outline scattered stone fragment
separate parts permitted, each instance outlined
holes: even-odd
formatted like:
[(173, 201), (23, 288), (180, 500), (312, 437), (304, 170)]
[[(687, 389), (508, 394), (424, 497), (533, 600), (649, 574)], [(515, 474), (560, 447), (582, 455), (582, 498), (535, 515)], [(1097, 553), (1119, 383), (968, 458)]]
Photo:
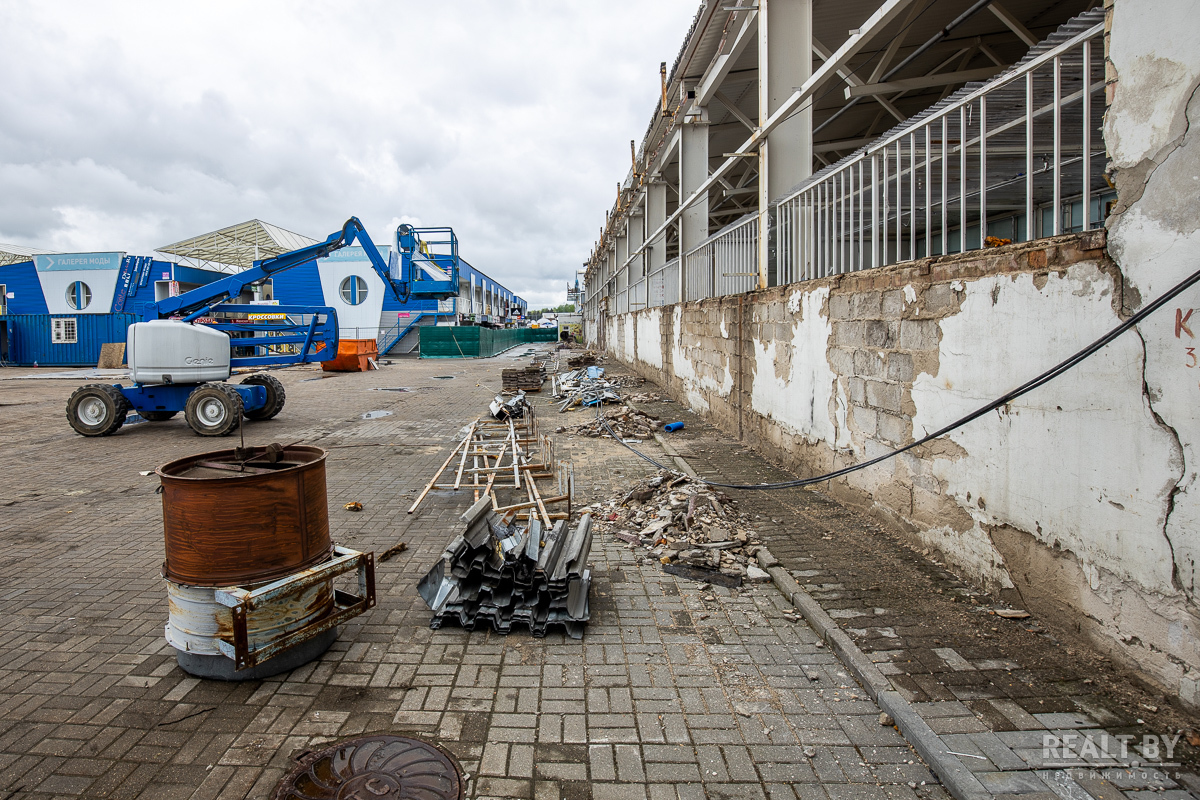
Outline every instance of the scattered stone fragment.
[(889, 727), (895, 725), (894, 719), (886, 712), (881, 712), (879, 716), (879, 724), (884, 727)]
[(772, 579), (769, 573), (754, 565), (748, 565), (746, 568), (746, 580), (753, 582), (768, 582)]

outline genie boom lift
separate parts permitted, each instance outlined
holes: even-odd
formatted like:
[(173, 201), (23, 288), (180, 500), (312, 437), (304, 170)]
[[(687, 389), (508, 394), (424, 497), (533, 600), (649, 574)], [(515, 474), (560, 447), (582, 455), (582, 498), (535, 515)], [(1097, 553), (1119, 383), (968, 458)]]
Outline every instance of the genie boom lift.
[[(450, 231), (451, 253), (433, 253), (421, 233), (444, 235), (449, 228), (419, 229), (405, 224), (396, 229), (390, 263), (385, 263), (359, 219), (353, 217), (322, 242), (255, 262), (252, 268), (146, 307), (145, 320), (129, 326), (126, 353), (133, 386), (88, 384), (73, 392), (67, 404), (67, 419), (74, 430), (84, 436), (107, 436), (119, 430), (131, 409), (150, 422), (168, 420), (183, 410), (188, 425), (200, 436), (225, 436), (238, 428), (242, 419), (263, 420), (276, 416), (285, 404), (283, 384), (267, 373), (251, 374), (237, 384), (226, 383), (235, 368), (322, 362), (337, 357), (338, 325), (335, 308), (321, 306), (260, 306), (234, 302), (246, 288), (258, 285), (277, 273), (315, 260), (359, 241), (374, 269), (401, 304), (411, 297), (444, 299), (458, 294), (457, 240)], [(268, 310), (274, 319), (261, 321), (237, 319)]]

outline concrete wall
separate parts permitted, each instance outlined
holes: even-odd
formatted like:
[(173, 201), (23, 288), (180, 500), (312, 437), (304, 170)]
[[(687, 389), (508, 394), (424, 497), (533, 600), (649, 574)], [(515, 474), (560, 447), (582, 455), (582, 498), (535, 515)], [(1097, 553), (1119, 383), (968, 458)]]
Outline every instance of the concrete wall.
[[(1114, 327), (1141, 300), (1105, 250), (1105, 232), (1097, 231), (729, 297), (638, 312), (607, 320), (607, 350), (649, 377), (665, 381), (688, 406), (804, 476), (870, 459), (938, 429), (1059, 362)], [(1198, 534), (1181, 483), (1190, 446), (1162, 419), (1164, 395), (1177, 390), (1155, 384), (1145, 353), (1175, 346), (1173, 310), (1140, 334), (1129, 332), (1071, 373), (937, 441), (832, 484), (831, 492), (900, 528), (981, 585), (1011, 593), (1014, 601), (1057, 619), (1073, 619), (1104, 648), (1140, 668), (1155, 682), (1194, 701), (1188, 670), (1200, 664), (1199, 622), (1190, 596)]]
[[(933, 431), (1059, 363), (1200, 267), (1200, 135), (1193, 126), (1200, 118), (1200, 23), (1189, 0), (1107, 0), (1105, 142), (1120, 200), (1105, 230), (900, 266), (588, 322), (586, 335), (647, 376), (664, 381), (688, 406), (804, 476), (871, 459)], [(832, 493), (879, 516), (933, 550), (964, 575), (1055, 621), (1088, 633), (1096, 644), (1191, 705), (1200, 705), (1200, 615), (1196, 603), (1196, 563), (1200, 555), (1200, 488), (1197, 484), (1200, 402), (1200, 291), (1195, 288), (1064, 376), (938, 440), (830, 485)]]

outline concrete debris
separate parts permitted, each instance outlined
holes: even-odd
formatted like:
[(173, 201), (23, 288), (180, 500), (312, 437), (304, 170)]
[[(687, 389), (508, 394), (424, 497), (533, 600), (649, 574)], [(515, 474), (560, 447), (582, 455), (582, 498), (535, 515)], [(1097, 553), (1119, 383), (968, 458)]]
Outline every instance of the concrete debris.
[(492, 417), (499, 420), (522, 418), (530, 407), (523, 391), (518, 391), (516, 395), (507, 399), (502, 395), (497, 395), (489, 407)]
[(577, 356), (568, 357), (567, 362), (567, 367), (573, 369), (597, 364), (600, 359), (595, 352), (590, 350), (584, 352)]
[(573, 530), (562, 519), (547, 530), (536, 517), (524, 523), (507, 523), (493, 510), (490, 497), (484, 496), (462, 516), (467, 529), (451, 541), (436, 564), (419, 582), (417, 591), (434, 613), (429, 625), (434, 629), (450, 622), (471, 630), (490, 625), (497, 633), (508, 634), (515, 624), (527, 626), (534, 637), (544, 637), (550, 625), (561, 625), (571, 638), (582, 638), (585, 624), (590, 617), (589, 600), (591, 574), (587, 564), (592, 540), (591, 515), (586, 512)]
[[(662, 424), (657, 417), (632, 407), (623, 405), (614, 410), (605, 412), (603, 416), (609, 426), (621, 439), (650, 440), (653, 436), (653, 431), (661, 428)], [(599, 420), (594, 419), (572, 426), (562, 426), (556, 429), (555, 433), (568, 433), (596, 438), (611, 436)]]
[(668, 565), (692, 568), (687, 570), (666, 570), (676, 574), (726, 585), (718, 576), (736, 579), (736, 586), (743, 580), (760, 581), (771, 577), (753, 561), (762, 546), (747, 517), (738, 511), (734, 502), (721, 492), (689, 477), (663, 470), (656, 475), (633, 486), (622, 496), (609, 502), (607, 511), (599, 512), (596, 524), (598, 530), (645, 549), (647, 557)]

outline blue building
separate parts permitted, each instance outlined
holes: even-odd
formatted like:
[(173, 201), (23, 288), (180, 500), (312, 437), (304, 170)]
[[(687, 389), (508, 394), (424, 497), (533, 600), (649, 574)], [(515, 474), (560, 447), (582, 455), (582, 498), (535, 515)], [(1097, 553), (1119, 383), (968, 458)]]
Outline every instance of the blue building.
[[(95, 366), (103, 343), (125, 341), (128, 325), (143, 318), (146, 305), (209, 283), (230, 272), (251, 266), (255, 260), (287, 252), (317, 241), (256, 219), (159, 248), (158, 252), (179, 259), (175, 261), (116, 252), (63, 254), (0, 244), (0, 362), (20, 365)], [(527, 303), (464, 260), (460, 263), (460, 295), (446, 300), (414, 299), (401, 305), (372, 268), (361, 246), (338, 249), (328, 257), (280, 273), (237, 302), (333, 307), (337, 311), (341, 338), (376, 339), (380, 353), (409, 353), (418, 345), (417, 327), (422, 325), (503, 324), (526, 317)], [(391, 247), (380, 246), (380, 253), (387, 262)]]
[[(374, 270), (361, 246), (350, 246), (337, 251), (327, 257), (273, 276), (268, 292), (271, 299), (283, 304), (331, 306), (337, 311), (340, 337), (344, 339), (376, 339), (380, 353), (404, 354), (412, 351), (418, 343), (417, 328), (424, 325), (507, 324), (524, 318), (528, 309), (525, 301), (464, 260), (460, 260), (460, 295), (444, 300), (412, 299), (401, 305)], [(391, 247), (377, 246), (385, 263), (389, 260)]]
[(0, 360), (6, 363), (28, 365), (96, 366), (103, 343), (124, 342), (128, 325), (141, 319), (146, 305), (219, 279), (221, 273), (141, 256), (132, 256), (119, 252), (91, 253), (44, 253), (0, 244)]

